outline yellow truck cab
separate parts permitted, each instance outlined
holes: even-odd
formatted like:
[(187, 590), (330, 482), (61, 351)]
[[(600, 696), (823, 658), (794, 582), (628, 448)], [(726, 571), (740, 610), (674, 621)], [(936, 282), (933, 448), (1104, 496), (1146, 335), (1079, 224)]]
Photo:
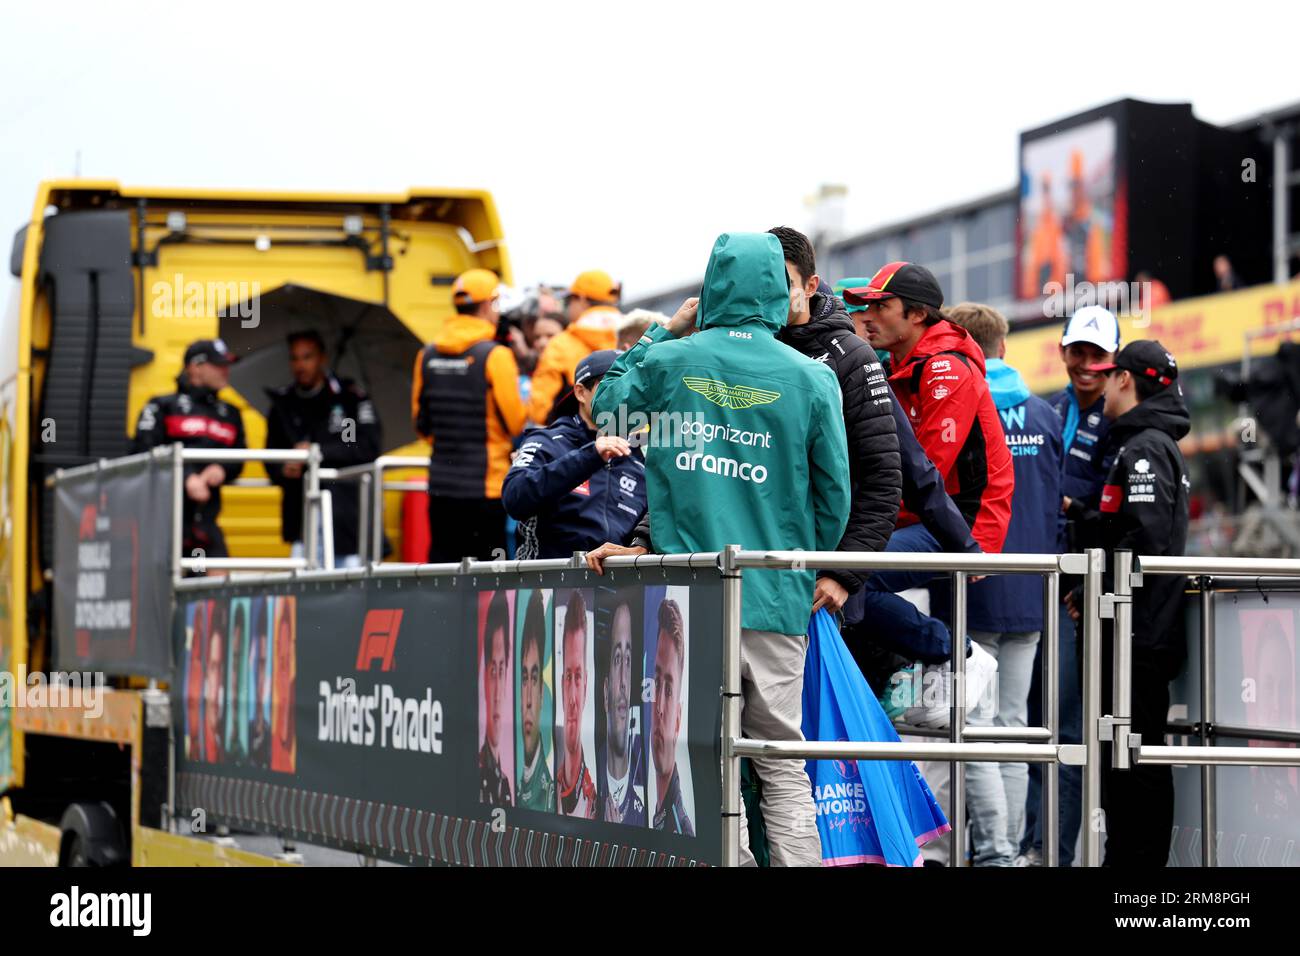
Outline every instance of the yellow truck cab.
[[(384, 454), (426, 455), (410, 421), (410, 386), (414, 357), (452, 310), (450, 292), (455, 275), (474, 266), (490, 268), (510, 282), (509, 262), (493, 198), (479, 190), (415, 189), (393, 194), (286, 192), (126, 187), (112, 180), (52, 180), (39, 185), (30, 219), (15, 235), (9, 267), (17, 282), (0, 324), (0, 860), (60, 862), (85, 858), (105, 804), (124, 833), (122, 852), (141, 863), (140, 820), (158, 816), (147, 790), (151, 759), (139, 697), (123, 698), (94, 722), (74, 717), (38, 700), (17, 707), (30, 674), (51, 670), (52, 505), (46, 480), (57, 471), (127, 454), (137, 418), (150, 397), (174, 392), (185, 346), (197, 339), (221, 337), (235, 355), (257, 354), (221, 394), (243, 414), (249, 448), (265, 447), (265, 386), (290, 382), (287, 365), (271, 345), (303, 327), (323, 330), (333, 369), (368, 390), (381, 419)], [(288, 555), (280, 533), (280, 494), (254, 462), (225, 494), (220, 521), (233, 557)], [(390, 541), (400, 549), (400, 499), (389, 498), (383, 522)], [(154, 857), (177, 861), (154, 844)], [(144, 686), (118, 678), (118, 688)]]

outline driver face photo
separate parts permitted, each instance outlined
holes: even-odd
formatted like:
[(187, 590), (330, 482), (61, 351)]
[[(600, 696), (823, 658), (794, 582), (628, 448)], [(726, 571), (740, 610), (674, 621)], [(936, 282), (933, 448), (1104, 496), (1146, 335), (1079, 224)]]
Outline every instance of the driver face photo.
[(663, 627), (663, 615), (661, 610), (661, 626), (658, 636), (654, 668), (654, 688), (652, 754), (657, 774), (665, 787), (674, 768), (677, 744), (680, 728), (681, 706), (680, 696), (684, 649), (680, 633)]
[(492, 629), (487, 636), (487, 665), (484, 669), (484, 696), (486, 707), (486, 741), (494, 753), (498, 752), (503, 703), (506, 691), (506, 678), (508, 666), (507, 645), (507, 637), (504, 622), (493, 622)]
[(584, 705), (587, 691), (586, 652), (587, 637), (586, 628), (586, 613), (566, 615), (564, 627), (564, 666), (562, 678), (562, 691), (564, 711), (564, 729), (566, 761), (574, 761), (568, 766), (575, 767), (581, 758), (581, 728)]
[(526, 761), (531, 761), (536, 752), (540, 742), (540, 721), (542, 698), (542, 677), (538, 643), (534, 640), (525, 640), (522, 651), (521, 663), (523, 668), (521, 679), (521, 684), (523, 707), (523, 736)]
[(629, 707), (631, 691), (632, 649), (632, 617), (630, 607), (624, 602), (616, 608), (613, 616), (609, 665), (609, 670), (604, 683), (604, 695), (607, 725), (607, 745), (610, 753), (620, 759), (626, 756), (628, 743)]
[(207, 760), (215, 763), (220, 760), (218, 735), (220, 731), (224, 713), (223, 660), (226, 620), (225, 606), (219, 605), (214, 609), (208, 646), (208, 656), (204, 690), (205, 706), (205, 739), (208, 746)]

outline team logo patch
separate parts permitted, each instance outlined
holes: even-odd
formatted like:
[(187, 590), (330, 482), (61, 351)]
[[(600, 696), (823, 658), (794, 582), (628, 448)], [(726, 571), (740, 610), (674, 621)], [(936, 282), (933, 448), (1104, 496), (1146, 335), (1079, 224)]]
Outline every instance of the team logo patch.
[(1136, 471), (1140, 474), (1148, 474), (1150, 470), (1150, 462), (1146, 459), (1139, 459), (1134, 466)]
[(700, 394), (711, 402), (724, 408), (743, 410), (755, 406), (773, 403), (780, 398), (780, 393), (766, 390), (747, 385), (730, 385), (721, 381), (699, 377), (686, 376), (681, 380), (687, 388)]
[(591, 492), (590, 493), (589, 481), (585, 481), (572, 490), (572, 493), (586, 496), (590, 496)]
[(1118, 512), (1123, 500), (1123, 489), (1117, 485), (1105, 485), (1102, 491), (1100, 506), (1100, 511), (1104, 513), (1114, 513)]
[(1090, 426), (1095, 427), (1100, 423), (1100, 415), (1094, 412), (1089, 415), (1087, 421)]

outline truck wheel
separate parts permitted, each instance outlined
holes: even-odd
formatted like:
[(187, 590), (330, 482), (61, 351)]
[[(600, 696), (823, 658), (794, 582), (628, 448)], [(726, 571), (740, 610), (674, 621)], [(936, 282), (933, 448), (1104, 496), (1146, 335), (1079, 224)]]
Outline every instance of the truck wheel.
[(127, 861), (127, 854), (118, 819), (111, 805), (105, 802), (71, 804), (65, 812), (60, 825), (62, 833), (60, 856), (60, 865), (66, 867), (107, 867), (124, 865)]

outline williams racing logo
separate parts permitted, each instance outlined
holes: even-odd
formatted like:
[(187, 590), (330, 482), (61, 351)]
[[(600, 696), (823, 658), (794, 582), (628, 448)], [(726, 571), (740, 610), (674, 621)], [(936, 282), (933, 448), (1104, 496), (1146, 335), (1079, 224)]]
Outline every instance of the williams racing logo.
[(746, 385), (730, 385), (717, 380), (689, 376), (682, 379), (687, 388), (700, 394), (711, 402), (724, 408), (742, 410), (759, 405), (771, 404), (780, 398), (780, 393), (761, 389)]

